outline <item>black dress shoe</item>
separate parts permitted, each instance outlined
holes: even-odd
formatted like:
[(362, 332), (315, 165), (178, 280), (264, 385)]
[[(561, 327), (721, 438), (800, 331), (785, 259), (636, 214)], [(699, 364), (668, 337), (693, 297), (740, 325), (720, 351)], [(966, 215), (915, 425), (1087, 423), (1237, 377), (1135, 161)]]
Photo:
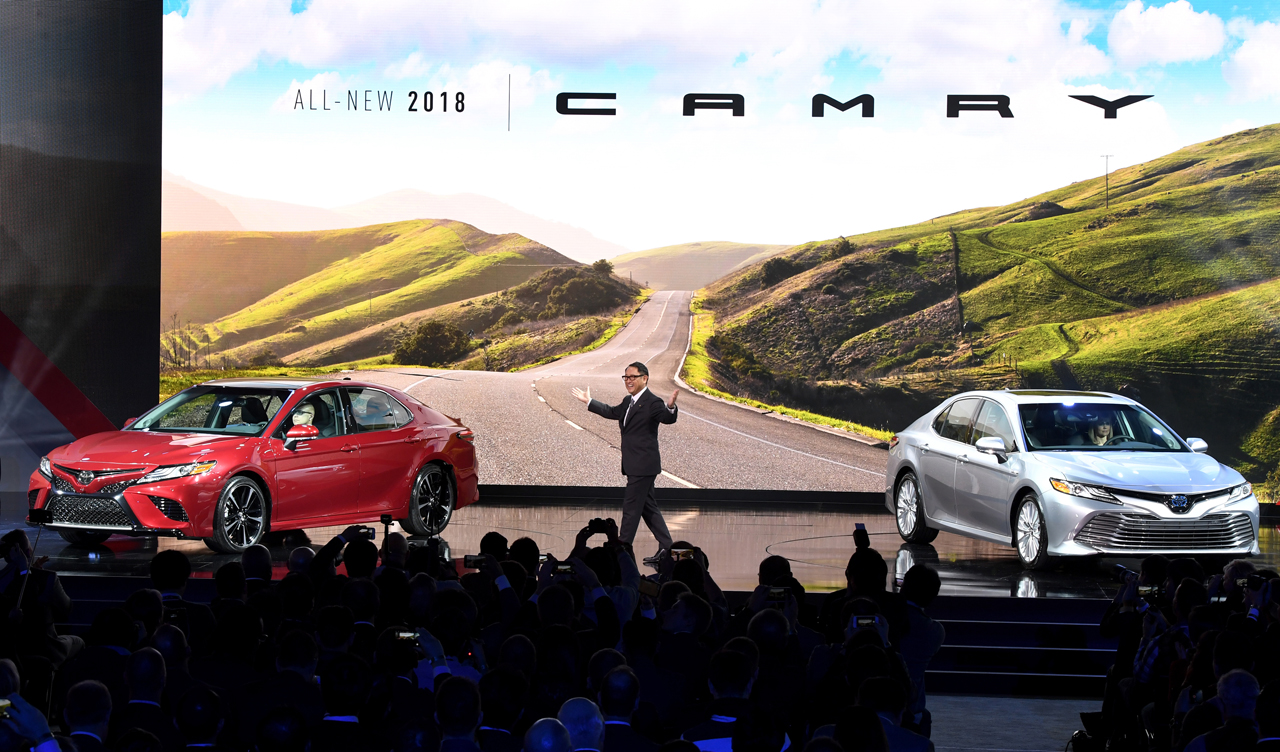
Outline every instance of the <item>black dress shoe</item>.
[(657, 565), (667, 553), (666, 549), (659, 549), (654, 555), (643, 559), (643, 563), (647, 565)]

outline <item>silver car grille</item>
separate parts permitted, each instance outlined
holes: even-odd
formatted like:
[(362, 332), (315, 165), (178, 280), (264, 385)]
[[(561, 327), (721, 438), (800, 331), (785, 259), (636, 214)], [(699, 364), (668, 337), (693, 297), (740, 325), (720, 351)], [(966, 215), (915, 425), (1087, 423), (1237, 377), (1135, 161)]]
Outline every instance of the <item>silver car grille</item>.
[(1108, 512), (1092, 517), (1074, 537), (1077, 542), (1106, 550), (1211, 550), (1244, 548), (1252, 544), (1253, 528), (1249, 515), (1241, 513), (1214, 513), (1195, 520), (1169, 520), (1146, 514)]

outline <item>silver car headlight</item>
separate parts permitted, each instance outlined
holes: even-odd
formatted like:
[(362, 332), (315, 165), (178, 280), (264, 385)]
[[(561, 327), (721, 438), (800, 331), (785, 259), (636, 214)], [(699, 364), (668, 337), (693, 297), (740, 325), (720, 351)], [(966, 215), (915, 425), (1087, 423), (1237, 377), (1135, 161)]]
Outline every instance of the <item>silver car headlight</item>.
[(39, 471), (41, 475), (47, 479), (52, 480), (51, 462), (47, 456), (42, 456), (39, 462)]
[(1117, 504), (1124, 504), (1103, 487), (1051, 478), (1050, 483), (1054, 489), (1062, 493), (1093, 500)]
[(1252, 494), (1252, 489), (1251, 484), (1246, 482), (1246, 483), (1236, 486), (1230, 489), (1228, 501), (1236, 501), (1246, 498)]
[(203, 474), (208, 472), (216, 466), (216, 461), (202, 461), (188, 464), (158, 467), (140, 479), (136, 484), (143, 484)]

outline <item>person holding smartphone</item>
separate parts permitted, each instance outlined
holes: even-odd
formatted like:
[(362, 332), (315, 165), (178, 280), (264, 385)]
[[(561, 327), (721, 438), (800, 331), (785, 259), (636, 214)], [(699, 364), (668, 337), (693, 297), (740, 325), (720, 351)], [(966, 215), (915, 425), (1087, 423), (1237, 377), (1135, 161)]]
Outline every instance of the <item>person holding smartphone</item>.
[(646, 564), (657, 564), (673, 542), (662, 514), (657, 505), (653, 490), (656, 478), (662, 471), (658, 439), (658, 424), (674, 424), (678, 417), (678, 390), (673, 393), (668, 403), (646, 389), (650, 373), (644, 363), (636, 362), (627, 366), (622, 377), (628, 396), (616, 407), (591, 398), (590, 389), (573, 388), (574, 396), (588, 406), (589, 411), (619, 424), (621, 435), (622, 472), (627, 478), (619, 540), (631, 548), (642, 518), (658, 542), (659, 550), (652, 556), (644, 559)]

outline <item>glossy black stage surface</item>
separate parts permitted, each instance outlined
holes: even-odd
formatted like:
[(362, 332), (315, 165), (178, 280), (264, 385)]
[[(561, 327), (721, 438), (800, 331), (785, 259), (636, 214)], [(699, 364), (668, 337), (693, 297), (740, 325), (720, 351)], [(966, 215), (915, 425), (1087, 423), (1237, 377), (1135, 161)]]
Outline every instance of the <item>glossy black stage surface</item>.
[[(891, 575), (901, 576), (913, 563), (929, 563), (940, 571), (945, 596), (1096, 599), (1113, 597), (1116, 586), (1110, 571), (1116, 562), (1136, 569), (1136, 559), (1112, 558), (1066, 560), (1044, 572), (1023, 572), (1011, 548), (944, 533), (930, 546), (907, 545), (898, 537), (892, 516), (881, 507), (860, 499), (830, 503), (802, 499), (781, 504), (757, 500), (718, 500), (694, 505), (671, 497), (661, 502), (672, 534), (702, 548), (709, 556), (711, 573), (724, 590), (747, 591), (755, 587), (758, 562), (775, 553), (791, 560), (794, 574), (811, 593), (844, 587), (843, 569), (854, 548), (852, 535), (856, 522), (866, 524), (874, 547), (886, 558)], [(556, 556), (566, 556), (577, 533), (593, 517), (619, 516), (618, 502), (585, 492), (574, 498), (548, 495), (540, 499), (494, 493), (486, 494), (484, 502), (459, 510), (442, 536), (455, 559), (478, 551), (480, 537), (495, 529), (511, 540), (527, 535)], [(146, 577), (149, 559), (158, 550), (175, 547), (189, 554), (197, 577), (210, 577), (219, 565), (235, 557), (214, 554), (202, 542), (117, 536), (92, 550), (70, 546), (48, 530), (40, 538), (38, 555), (49, 555), (48, 567), (66, 575), (106, 575)], [(1274, 523), (1266, 523), (1261, 534), (1261, 566), (1280, 566), (1280, 535)], [(337, 527), (304, 531), (316, 549), (339, 531)], [(642, 524), (636, 552), (647, 555), (656, 545)], [(272, 551), (282, 572), (288, 548), (277, 544)], [(24, 524), (11, 519), (0, 528), (7, 529)]]

